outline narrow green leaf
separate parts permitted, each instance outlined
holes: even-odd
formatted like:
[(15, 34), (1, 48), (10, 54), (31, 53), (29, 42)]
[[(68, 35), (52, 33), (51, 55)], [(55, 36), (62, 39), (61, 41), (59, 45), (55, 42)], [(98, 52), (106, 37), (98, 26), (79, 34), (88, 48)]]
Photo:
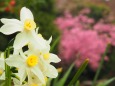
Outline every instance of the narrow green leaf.
[(59, 78), (61, 74), (59, 73), (57, 77), (55, 78), (53, 82), (53, 86), (55, 86), (56, 83), (58, 83)]
[(104, 82), (104, 85), (107, 86), (112, 82), (115, 81), (115, 77), (112, 78)]
[(110, 47), (110, 44), (108, 44), (108, 45), (105, 52), (102, 57), (101, 60), (101, 61), (97, 70), (93, 81), (92, 86), (96, 86), (96, 82), (98, 78), (100, 72), (104, 62), (104, 58), (106, 55)]
[(52, 83), (53, 78), (48, 78), (48, 80), (46, 84), (46, 86), (51, 86), (51, 81)]
[(52, 52), (59, 41), (60, 39), (60, 35), (54, 42), (51, 47), (50, 52)]
[(54, 85), (56, 86), (64, 86), (65, 83), (72, 69), (74, 65), (75, 64), (72, 64), (67, 71), (63, 77), (64, 78), (62, 78), (58, 81), (59, 82)]
[(80, 86), (80, 84), (79, 80), (78, 80), (75, 85), (76, 86)]
[(82, 64), (73, 78), (70, 82), (68, 86), (72, 86), (74, 83), (75, 85), (75, 83), (78, 79), (79, 77), (83, 72), (88, 64), (89, 60), (90, 59), (86, 59), (83, 64)]

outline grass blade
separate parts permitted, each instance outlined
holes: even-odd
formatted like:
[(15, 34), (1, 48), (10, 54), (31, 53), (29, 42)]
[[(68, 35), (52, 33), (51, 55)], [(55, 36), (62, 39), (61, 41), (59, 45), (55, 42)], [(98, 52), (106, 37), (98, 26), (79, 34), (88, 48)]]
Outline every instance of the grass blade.
[(88, 64), (89, 60), (90, 59), (86, 59), (83, 64), (82, 64), (73, 78), (70, 82), (68, 86), (72, 86), (74, 83), (75, 85), (75, 83), (78, 79), (79, 77), (83, 72)]
[(56, 86), (64, 86), (65, 83), (72, 69), (74, 65), (73, 63), (69, 68), (68, 70), (63, 77), (64, 78), (61, 78), (58, 82), (57, 84), (56, 82)]

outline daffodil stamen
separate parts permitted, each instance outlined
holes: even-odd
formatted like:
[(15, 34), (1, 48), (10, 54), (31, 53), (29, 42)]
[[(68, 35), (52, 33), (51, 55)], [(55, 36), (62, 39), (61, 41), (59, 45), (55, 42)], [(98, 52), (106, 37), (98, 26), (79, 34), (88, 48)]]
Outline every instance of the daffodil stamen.
[(28, 56), (26, 61), (28, 66), (32, 67), (37, 65), (38, 63), (38, 57), (34, 55), (30, 55), (29, 58)]
[(36, 28), (36, 23), (32, 20), (30, 19), (26, 19), (24, 23), (24, 28), (27, 30), (32, 30)]
[(43, 55), (44, 59), (47, 60), (49, 59), (50, 55), (50, 53), (47, 53)]

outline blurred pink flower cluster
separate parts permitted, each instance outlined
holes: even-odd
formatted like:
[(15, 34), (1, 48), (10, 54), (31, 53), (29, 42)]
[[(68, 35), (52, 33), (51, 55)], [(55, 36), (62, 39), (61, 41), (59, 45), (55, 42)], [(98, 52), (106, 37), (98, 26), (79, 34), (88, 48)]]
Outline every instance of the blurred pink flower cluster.
[[(66, 12), (63, 17), (58, 17), (55, 22), (56, 24), (59, 28), (62, 34), (60, 43), (59, 48), (59, 54), (62, 59), (63, 60), (68, 63), (70, 63), (70, 61), (75, 61), (77, 67), (79, 67), (83, 61), (87, 58), (89, 58), (89, 66), (94, 70), (96, 70), (98, 68), (100, 60), (101, 60), (102, 55), (105, 51), (108, 44), (109, 43), (113, 45), (115, 45), (115, 26), (111, 24), (106, 24), (102, 22), (95, 23), (94, 19), (87, 17), (84, 13), (85, 9), (83, 12), (82, 10), (82, 15), (80, 12), (80, 14), (76, 16), (72, 16), (70, 13)], [(108, 58), (108, 57), (106, 57), (105, 59), (107, 62)], [(89, 11), (87, 8), (86, 12), (88, 13)]]

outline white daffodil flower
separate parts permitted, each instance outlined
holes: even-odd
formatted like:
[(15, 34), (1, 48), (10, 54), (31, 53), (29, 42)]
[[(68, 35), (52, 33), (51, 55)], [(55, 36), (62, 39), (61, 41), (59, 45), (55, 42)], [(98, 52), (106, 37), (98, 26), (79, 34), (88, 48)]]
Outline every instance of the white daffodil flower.
[(13, 45), (14, 49), (16, 49), (16, 50), (21, 48), (30, 42), (32, 42), (32, 44), (38, 44), (39, 48), (42, 49), (40, 48), (45, 48), (43, 41), (43, 40), (40, 39), (39, 41), (36, 41), (36, 35), (37, 35), (35, 31), (36, 25), (35, 21), (34, 23), (34, 18), (32, 12), (30, 10), (25, 7), (23, 7), (20, 12), (20, 21), (16, 19), (12, 19), (2, 18), (1, 21), (4, 25), (0, 28), (0, 32), (4, 34), (8, 35), (12, 34), (16, 32), (21, 32), (17, 34)]
[(38, 45), (34, 46), (32, 44), (28, 44), (29, 50), (25, 53), (28, 54), (33, 53), (41, 58), (40, 59), (41, 64), (39, 65), (41, 65), (41, 69), (46, 76), (52, 78), (56, 78), (58, 74), (57, 69), (49, 63), (52, 63), (50, 62), (57, 63), (61, 61), (59, 57), (57, 55), (50, 53), (49, 54), (50, 49), (50, 45), (52, 38), (52, 36), (48, 41), (43, 38), (41, 34), (38, 34), (39, 38), (43, 39), (45, 41), (47, 48), (43, 50), (40, 51), (38, 47), (36, 46)]
[(20, 79), (20, 83), (22, 83), (25, 79), (26, 77), (30, 77), (31, 75), (32, 74), (28, 72), (31, 72), (37, 76), (41, 82), (41, 83), (45, 84), (45, 81), (44, 76), (41, 70), (40, 71), (39, 62), (40, 62), (39, 57), (33, 54), (26, 55), (21, 51), (20, 50), (20, 55), (12, 55), (8, 58), (6, 60), (6, 64), (10, 66), (16, 67), (18, 70), (18, 74), (17, 74)]
[(5, 64), (4, 57), (4, 53), (1, 53), (0, 60), (0, 80), (5, 80)]
[[(39, 48), (37, 51), (37, 49), (33, 50), (34, 48), (34, 46), (32, 50), (32, 48), (30, 49), (26, 52), (24, 53), (29, 54), (31, 54), (32, 53), (37, 56), (39, 57), (40, 62), (39, 63), (40, 67), (44, 74), (45, 75), (48, 77), (52, 78), (56, 78), (58, 74), (57, 69), (49, 63), (52, 63), (50, 62), (57, 63), (61, 61), (59, 57), (56, 55), (52, 53), (46, 52), (42, 51), (44, 52), (40, 51), (39, 52)], [(34, 51), (36, 50), (36, 52)]]

